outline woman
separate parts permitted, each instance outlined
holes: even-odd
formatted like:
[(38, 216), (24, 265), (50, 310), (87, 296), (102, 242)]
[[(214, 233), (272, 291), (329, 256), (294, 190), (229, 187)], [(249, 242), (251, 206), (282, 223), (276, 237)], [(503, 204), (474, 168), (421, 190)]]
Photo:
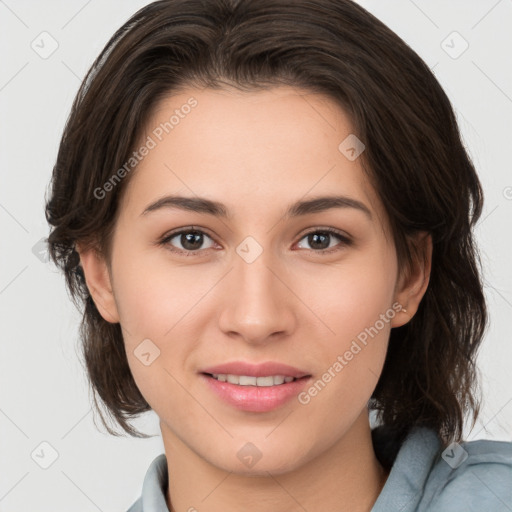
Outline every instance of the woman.
[[(512, 443), (489, 441), (462, 442), (464, 419), (478, 416), (475, 358), (488, 320), (472, 230), (482, 211), (482, 189), (475, 170), (464, 148), (450, 102), (428, 67), (400, 38), (360, 6), (348, 0), (215, 0), (164, 0), (141, 9), (111, 39), (90, 70), (76, 98), (59, 150), (46, 214), (53, 229), (48, 240), (53, 261), (62, 268), (76, 303), (84, 308), (81, 336), (90, 383), (101, 404), (128, 434), (142, 436), (128, 421), (151, 408), (159, 417), (165, 452), (155, 459), (147, 473), (141, 496), (129, 511), (250, 511), (319, 510), (384, 511), (501, 510), (512, 505)], [(370, 413), (374, 413), (377, 426), (371, 429)]]

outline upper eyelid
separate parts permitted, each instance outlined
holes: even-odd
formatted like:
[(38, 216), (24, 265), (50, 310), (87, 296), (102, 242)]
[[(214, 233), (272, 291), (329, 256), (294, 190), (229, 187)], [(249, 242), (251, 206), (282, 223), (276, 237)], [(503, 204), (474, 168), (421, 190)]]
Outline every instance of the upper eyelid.
[(209, 237), (215, 242), (215, 237), (210, 234), (205, 228), (200, 228), (195, 226), (193, 227), (178, 228), (176, 231), (173, 230), (165, 234), (160, 239), (163, 240), (174, 238), (174, 237), (185, 233), (196, 232), (207, 235)]
[[(349, 235), (339, 230), (332, 228), (314, 228), (302, 234), (298, 241), (302, 240), (302, 239), (311, 234), (319, 232), (320, 233), (325, 232), (332, 236), (337, 237), (342, 244), (349, 245), (353, 243), (353, 238)], [(314, 251), (317, 252), (328, 252), (328, 249), (323, 251)]]
[[(300, 235), (300, 238), (296, 241), (298, 242), (310, 234), (320, 232), (328, 232), (330, 235), (339, 237), (341, 242), (345, 243), (352, 240), (351, 236), (335, 228), (318, 226), (310, 229)], [(191, 226), (190, 227), (178, 228), (177, 231), (172, 231), (161, 238), (161, 241), (169, 240), (181, 234), (193, 232), (198, 232), (209, 237), (213, 242), (220, 245), (213, 236), (209, 234), (206, 228)], [(185, 251), (188, 252), (200, 252), (201, 250), (195, 251)], [(182, 249), (176, 248), (179, 252)]]

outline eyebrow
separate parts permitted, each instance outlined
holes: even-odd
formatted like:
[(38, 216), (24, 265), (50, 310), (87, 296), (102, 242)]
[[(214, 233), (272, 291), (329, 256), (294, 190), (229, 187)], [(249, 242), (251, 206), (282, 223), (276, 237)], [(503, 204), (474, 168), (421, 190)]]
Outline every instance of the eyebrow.
[[(218, 217), (225, 218), (229, 217), (228, 209), (222, 203), (204, 198), (196, 197), (189, 197), (173, 195), (169, 195), (159, 199), (147, 206), (141, 214), (141, 216), (146, 215), (152, 212), (166, 208), (177, 209), (212, 215)], [(372, 214), (370, 210), (365, 204), (358, 200), (345, 196), (323, 196), (307, 200), (299, 201), (291, 205), (284, 214), (285, 218), (291, 218), (325, 211), (334, 208), (348, 208), (355, 209), (362, 212), (371, 220)]]

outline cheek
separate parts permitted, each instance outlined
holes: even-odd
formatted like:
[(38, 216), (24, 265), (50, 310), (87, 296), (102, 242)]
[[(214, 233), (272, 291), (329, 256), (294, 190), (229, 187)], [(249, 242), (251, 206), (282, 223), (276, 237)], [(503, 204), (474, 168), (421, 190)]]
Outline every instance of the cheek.
[(172, 267), (160, 253), (157, 259), (148, 251), (137, 252), (132, 249), (130, 253), (120, 254), (116, 262), (116, 273), (114, 277), (114, 288), (118, 310), (125, 333), (125, 341), (130, 345), (139, 342), (141, 337), (162, 340), (180, 319), (184, 317), (198, 299), (204, 287), (198, 279), (194, 279), (193, 271), (189, 268), (183, 267)]
[(180, 396), (180, 388), (172, 378), (186, 366), (188, 354), (195, 349), (196, 330), (201, 328), (198, 322), (198, 315), (201, 310), (201, 299), (212, 285), (208, 280), (197, 279), (197, 272), (190, 267), (172, 267), (164, 257), (154, 258), (146, 251), (135, 252), (132, 248), (130, 252), (118, 250), (114, 278), (114, 291), (129, 365), (136, 384), (148, 403), (159, 402), (162, 390), (174, 389), (174, 396)]
[(392, 255), (383, 250), (362, 252), (335, 268), (329, 269), (321, 279), (321, 283), (309, 288), (309, 293), (314, 289), (315, 296), (312, 300), (316, 304), (321, 317), (330, 328), (339, 336), (344, 338), (356, 336), (361, 330), (374, 324), (376, 320), (390, 308), (394, 298), (394, 290), (397, 267)]
[(319, 315), (331, 332), (318, 339), (320, 343), (313, 349), (315, 359), (322, 362), (317, 368), (320, 381), (316, 387), (318, 394), (322, 393), (325, 406), (336, 404), (344, 409), (351, 402), (355, 410), (366, 403), (377, 382), (385, 359), (391, 326), (390, 323), (396, 312), (392, 309), (396, 268), (392, 252), (387, 254), (382, 250), (363, 254), (348, 263), (326, 277), (324, 286), (314, 287)]

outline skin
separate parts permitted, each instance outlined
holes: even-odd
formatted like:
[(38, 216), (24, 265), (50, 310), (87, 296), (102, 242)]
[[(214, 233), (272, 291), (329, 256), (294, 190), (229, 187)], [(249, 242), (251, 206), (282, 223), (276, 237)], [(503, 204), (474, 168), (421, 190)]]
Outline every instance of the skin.
[[(428, 260), (415, 262), (408, 272), (401, 273), (383, 204), (363, 173), (359, 158), (351, 162), (337, 147), (354, 130), (344, 111), (328, 97), (280, 85), (268, 91), (246, 92), (189, 88), (161, 102), (149, 121), (140, 143), (193, 96), (199, 104), (139, 163), (121, 201), (114, 237), (110, 265), (92, 250), (79, 250), (88, 287), (104, 320), (121, 323), (129, 365), (139, 390), (158, 415), (169, 469), (168, 507), (173, 511), (267, 511), (272, 512), (337, 510), (370, 511), (388, 476), (376, 459), (371, 440), (367, 404), (383, 367), (391, 328), (406, 324), (415, 313), (428, 285), (432, 247), (430, 237), (417, 238)], [(305, 406), (295, 399), (268, 413), (241, 412), (214, 395), (197, 375), (202, 367), (238, 360), (250, 362), (277, 361), (297, 367), (319, 379), (348, 348), (358, 334), (374, 324), (396, 301), (408, 311), (397, 313), (339, 373)], [(224, 203), (231, 216), (224, 219), (208, 214), (169, 208), (140, 215), (149, 204), (168, 194), (203, 197)], [(287, 206), (297, 201), (337, 193), (365, 203), (373, 218), (354, 208), (335, 208), (288, 219), (283, 216)], [(192, 257), (170, 249), (186, 251), (180, 235), (159, 246), (157, 242), (173, 230), (193, 227), (207, 233)], [(264, 251), (249, 264), (235, 250), (248, 235), (254, 238)], [(161, 353), (149, 366), (143, 365), (133, 351), (148, 337)], [(330, 227), (353, 240), (349, 245), (333, 236), (321, 247), (305, 235)], [(263, 456), (249, 469), (236, 455), (247, 442), (252, 442)]]

